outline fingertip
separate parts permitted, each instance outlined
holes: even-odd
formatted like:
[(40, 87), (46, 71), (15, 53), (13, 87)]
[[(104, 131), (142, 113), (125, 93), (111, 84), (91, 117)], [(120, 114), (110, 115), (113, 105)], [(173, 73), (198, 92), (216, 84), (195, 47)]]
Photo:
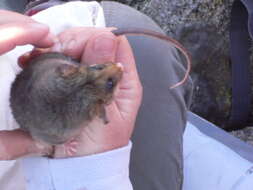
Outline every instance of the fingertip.
[[(29, 22), (23, 24), (23, 30), (25, 30), (21, 33), (20, 34), (20, 41), (24, 41), (25, 42), (20, 42), (21, 45), (24, 45), (21, 43), (25, 43), (29, 42), (33, 45), (40, 48), (47, 48), (53, 45), (55, 41), (56, 37), (53, 33), (50, 32), (50, 29), (48, 25), (42, 23), (36, 22)], [(18, 24), (17, 27), (19, 27)]]
[(6, 53), (14, 48), (19, 45), (24, 45), (31, 44), (37, 47), (50, 47), (50, 45), (53, 45), (52, 35), (49, 35), (49, 27), (43, 24), (31, 22), (13, 22), (15, 23), (5, 24), (0, 26), (0, 37), (1, 35), (0, 44), (1, 44), (0, 49), (0, 54)]
[(31, 28), (37, 29), (38, 30), (42, 30), (49, 31), (49, 27), (46, 25), (42, 23), (36, 22), (30, 22), (29, 24)]
[(30, 135), (20, 130), (16, 130), (12, 131), (1, 131), (0, 134), (0, 159), (3, 160), (13, 160), (22, 157), (31, 153), (30, 150), (31, 145), (34, 143), (34, 142)]
[(31, 26), (33, 30), (35, 30), (38, 35), (40, 35), (40, 39), (34, 42), (33, 45), (35, 45), (37, 47), (43, 48), (47, 47), (51, 47), (52, 46), (56, 43), (58, 39), (50, 30), (48, 26), (40, 23), (32, 23)]
[(39, 45), (41, 47), (50, 47), (54, 45), (56, 43), (57, 39), (55, 35), (50, 32), (48, 34)]

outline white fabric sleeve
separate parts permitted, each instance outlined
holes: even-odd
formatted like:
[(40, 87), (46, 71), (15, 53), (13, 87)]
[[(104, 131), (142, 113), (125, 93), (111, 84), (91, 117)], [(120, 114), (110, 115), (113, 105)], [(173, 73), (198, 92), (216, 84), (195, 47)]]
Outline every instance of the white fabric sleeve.
[(183, 145), (184, 149), (184, 179), (183, 190), (204, 190), (253, 190), (253, 164), (247, 160), (241, 157), (236, 153), (228, 147), (212, 138), (208, 137), (200, 131), (193, 125), (191, 123), (187, 123), (187, 124), (183, 139), (184, 141)]
[(21, 161), (23, 168), (26, 182), (27, 186), (27, 190), (132, 190), (132, 186), (129, 177), (129, 163), (131, 147), (131, 141), (127, 146), (100, 154), (96, 154), (89, 156), (65, 159), (53, 159), (38, 157), (26, 158)]

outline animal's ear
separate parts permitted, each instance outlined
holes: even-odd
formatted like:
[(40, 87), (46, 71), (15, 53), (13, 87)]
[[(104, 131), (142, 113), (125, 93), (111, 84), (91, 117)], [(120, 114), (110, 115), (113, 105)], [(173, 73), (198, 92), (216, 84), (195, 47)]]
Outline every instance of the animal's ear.
[(33, 49), (33, 50), (22, 55), (18, 58), (18, 65), (23, 69), (27, 67), (29, 62), (36, 57), (48, 51), (48, 49), (44, 49), (36, 48), (37, 49)]
[(78, 66), (77, 66), (73, 64), (62, 64), (57, 67), (57, 72), (59, 72), (60, 76), (65, 77), (63, 78), (69, 77), (78, 72), (79, 72), (79, 70)]

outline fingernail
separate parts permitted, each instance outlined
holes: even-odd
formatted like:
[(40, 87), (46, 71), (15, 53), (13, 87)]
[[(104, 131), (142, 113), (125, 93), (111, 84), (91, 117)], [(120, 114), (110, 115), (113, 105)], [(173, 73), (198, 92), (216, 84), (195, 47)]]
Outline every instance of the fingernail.
[(44, 40), (44, 42), (45, 42), (51, 46), (52, 46), (56, 43), (57, 39), (56, 41), (56, 36), (53, 34), (51, 33), (50, 32)]
[(93, 48), (94, 52), (95, 52), (102, 56), (109, 56), (113, 54), (116, 46), (116, 40), (113, 34), (105, 33), (98, 35), (94, 42)]
[(48, 29), (49, 27), (47, 25), (39, 23), (33, 23), (30, 25), (34, 28), (43, 29)]

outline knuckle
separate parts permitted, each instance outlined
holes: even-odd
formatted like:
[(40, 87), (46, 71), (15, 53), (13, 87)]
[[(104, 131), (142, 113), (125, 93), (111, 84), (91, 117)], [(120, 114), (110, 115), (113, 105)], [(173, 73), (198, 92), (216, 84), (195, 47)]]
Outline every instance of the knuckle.
[(0, 160), (13, 160), (14, 158), (10, 155), (8, 153), (6, 148), (4, 144), (0, 141)]

